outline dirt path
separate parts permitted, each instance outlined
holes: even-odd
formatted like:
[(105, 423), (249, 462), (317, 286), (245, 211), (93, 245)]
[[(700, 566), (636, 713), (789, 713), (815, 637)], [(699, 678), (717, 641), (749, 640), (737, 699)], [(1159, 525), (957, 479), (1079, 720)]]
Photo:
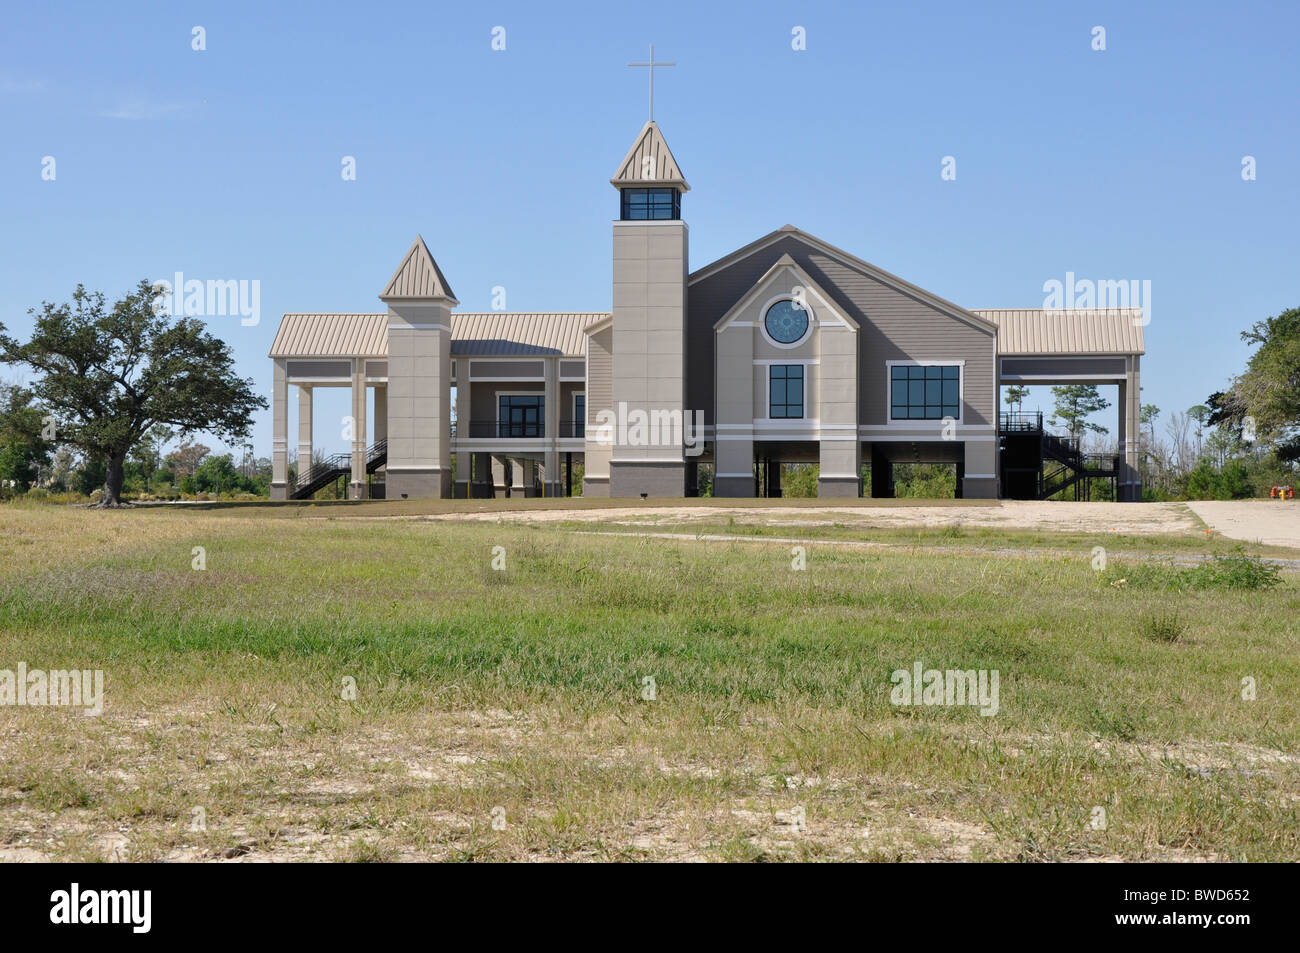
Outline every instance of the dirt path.
[(1265, 544), (1300, 548), (1300, 501), (1244, 500), (1240, 501), (1199, 501), (1185, 504), (1212, 529), (1229, 538)]
[(377, 517), (464, 521), (513, 522), (590, 522), (634, 526), (676, 525), (705, 522), (762, 520), (767, 526), (797, 528), (840, 524), (860, 528), (941, 527), (957, 525), (974, 528), (1037, 529), (1048, 531), (1091, 533), (1118, 530), (1135, 535), (1175, 535), (1199, 530), (1199, 524), (1183, 503), (1154, 503), (1148, 504), (1006, 501), (934, 506), (873, 506), (856, 501), (840, 505), (790, 507), (777, 505), (731, 506), (646, 504), (641, 507), (487, 511), (407, 517)]

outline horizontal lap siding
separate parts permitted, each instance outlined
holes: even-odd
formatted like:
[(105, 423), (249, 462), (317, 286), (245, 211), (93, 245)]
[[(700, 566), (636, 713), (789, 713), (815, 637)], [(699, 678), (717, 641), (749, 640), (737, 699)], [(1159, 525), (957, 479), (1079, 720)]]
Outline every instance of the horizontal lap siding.
[(779, 240), (731, 266), (692, 285), (689, 290), (688, 406), (706, 408), (711, 419), (714, 402), (714, 324), (751, 288), (783, 254), (789, 254), (860, 327), (859, 356), (859, 423), (865, 425), (887, 424), (886, 388), (886, 360), (964, 360), (965, 424), (992, 425), (994, 400), (994, 332), (973, 326), (908, 295), (887, 286), (791, 236)]

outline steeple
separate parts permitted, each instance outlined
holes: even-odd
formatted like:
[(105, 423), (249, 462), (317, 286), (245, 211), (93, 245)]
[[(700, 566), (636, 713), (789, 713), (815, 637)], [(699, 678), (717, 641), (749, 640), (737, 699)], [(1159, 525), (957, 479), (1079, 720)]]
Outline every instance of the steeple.
[(633, 187), (638, 188), (672, 188), (684, 193), (689, 187), (656, 122), (650, 119), (643, 127), (611, 180), (611, 184), (618, 189)]
[(421, 237), (418, 233), (413, 243), (379, 297), (383, 301), (424, 300), (445, 300), (453, 307), (459, 305), (448, 283)]

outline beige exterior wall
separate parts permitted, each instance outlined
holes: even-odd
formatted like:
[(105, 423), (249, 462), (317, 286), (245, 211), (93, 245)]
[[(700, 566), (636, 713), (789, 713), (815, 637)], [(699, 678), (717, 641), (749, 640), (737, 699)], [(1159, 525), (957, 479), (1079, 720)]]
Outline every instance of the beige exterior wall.
[[(752, 473), (755, 445), (770, 441), (818, 441), (818, 460), (823, 474), (818, 495), (858, 496), (861, 443), (858, 434), (858, 332), (853, 323), (808, 276), (792, 264), (777, 264), (740, 298), (716, 332), (716, 454), (715, 493), (721, 496), (752, 496), (755, 488)], [(801, 365), (804, 377), (804, 412), (802, 418), (771, 418), (768, 404), (770, 368), (784, 363)], [(770, 306), (795, 294), (802, 295), (810, 314), (808, 334), (800, 341), (788, 346), (772, 340), (765, 332), (764, 319)]]
[(398, 301), (389, 303), (388, 332), (388, 441), (387, 492), (390, 499), (451, 496), (451, 475), (449, 429), (450, 401), (450, 316), (446, 303)]
[(587, 399), (586, 437), (584, 444), (584, 478), (582, 492), (584, 496), (605, 497), (609, 496), (609, 475), (611, 452), (610, 444), (598, 442), (596, 429), (598, 412), (613, 407), (612, 368), (613, 326), (609, 326), (588, 336), (587, 377), (586, 387)]
[[(660, 221), (618, 221), (613, 224), (613, 311), (612, 409), (626, 406), (626, 412), (666, 412), (680, 417), (685, 407), (685, 357), (686, 281), (688, 258), (688, 228), (681, 220)], [(685, 466), (682, 445), (621, 445), (616, 441), (612, 450), (610, 468), (610, 496), (636, 496), (644, 492), (672, 496), (684, 496)]]
[(273, 361), (272, 421), (273, 425), (272, 452), (272, 480), (270, 488), (270, 499), (275, 500), (286, 500), (288, 496), (287, 471), (288, 423), (288, 390), (285, 359), (278, 358)]

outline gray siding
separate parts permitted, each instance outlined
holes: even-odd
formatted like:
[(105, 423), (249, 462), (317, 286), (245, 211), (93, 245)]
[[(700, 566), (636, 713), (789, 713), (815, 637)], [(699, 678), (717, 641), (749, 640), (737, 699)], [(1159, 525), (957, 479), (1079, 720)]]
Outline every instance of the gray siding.
[(715, 323), (744, 295), (783, 254), (788, 254), (860, 325), (859, 352), (860, 371), (859, 424), (866, 425), (887, 424), (886, 388), (887, 360), (964, 360), (964, 420), (967, 425), (994, 424), (994, 333), (966, 323), (903, 292), (887, 286), (791, 235), (780, 239), (720, 271), (696, 282), (688, 288), (688, 408), (705, 409), (709, 424), (713, 424)]

